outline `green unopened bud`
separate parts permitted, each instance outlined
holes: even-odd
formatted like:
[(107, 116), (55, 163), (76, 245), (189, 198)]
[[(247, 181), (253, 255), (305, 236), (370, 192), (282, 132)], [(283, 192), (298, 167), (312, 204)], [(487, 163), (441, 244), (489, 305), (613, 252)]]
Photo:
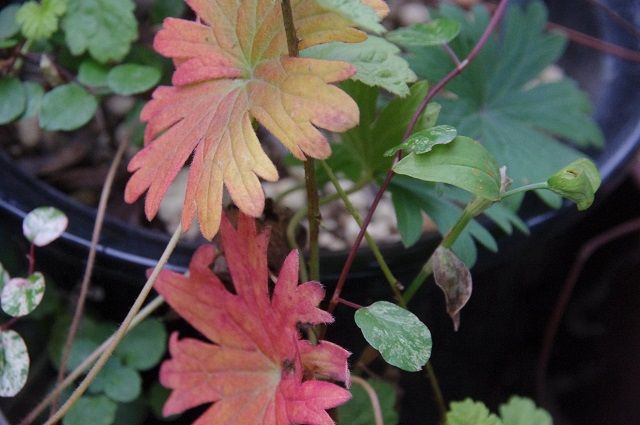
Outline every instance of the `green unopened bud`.
[(547, 180), (550, 190), (576, 203), (578, 210), (584, 210), (590, 207), (593, 202), (595, 193), (599, 187), (601, 182), (601, 178), (598, 170), (595, 164), (590, 160), (585, 158), (581, 158), (563, 168)]

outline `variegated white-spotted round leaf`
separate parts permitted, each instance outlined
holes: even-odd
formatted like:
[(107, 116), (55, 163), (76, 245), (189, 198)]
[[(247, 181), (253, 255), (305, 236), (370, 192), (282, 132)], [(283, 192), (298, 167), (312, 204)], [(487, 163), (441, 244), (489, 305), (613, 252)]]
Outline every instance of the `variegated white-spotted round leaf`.
[(432, 340), (430, 330), (413, 313), (394, 304), (384, 301), (379, 301), (367, 307), (361, 308), (355, 313), (355, 321), (369, 344), (378, 351), (388, 363), (406, 371), (419, 371), (429, 360), (432, 347)]
[(11, 397), (16, 395), (24, 386), (26, 382), (28, 374), (30, 361), (25, 342), (19, 334), (12, 330), (0, 331), (0, 397)]
[(0, 293), (6, 284), (7, 284), (10, 279), (10, 275), (9, 274), (1, 263), (0, 264)]
[(47, 245), (60, 237), (67, 227), (68, 223), (68, 219), (62, 211), (53, 207), (39, 207), (30, 212), (23, 220), (23, 233), (26, 238), (35, 245), (41, 247)]
[(45, 288), (45, 281), (44, 276), (39, 272), (37, 272), (26, 278), (14, 278), (9, 280), (2, 290), (0, 301), (2, 310), (9, 315), (14, 317), (18, 317), (26, 315), (33, 311), (40, 303), (43, 299)]

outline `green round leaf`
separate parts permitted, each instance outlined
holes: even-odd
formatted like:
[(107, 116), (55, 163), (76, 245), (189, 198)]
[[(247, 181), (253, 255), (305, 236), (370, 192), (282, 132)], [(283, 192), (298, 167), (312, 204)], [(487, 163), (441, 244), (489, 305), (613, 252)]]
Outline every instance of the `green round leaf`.
[(590, 207), (593, 202), (595, 194), (601, 183), (601, 178), (596, 165), (590, 159), (582, 158), (573, 162), (556, 173), (547, 180), (548, 187), (554, 192), (576, 203), (578, 210), (584, 210)]
[(3, 8), (0, 12), (0, 39), (6, 39), (13, 36), (19, 32), (20, 27), (16, 20), (16, 13), (20, 8), (20, 4), (12, 4)]
[(404, 47), (424, 47), (444, 44), (450, 42), (459, 34), (461, 27), (460, 23), (456, 20), (444, 18), (440, 18), (428, 23), (420, 23), (398, 29), (387, 34), (387, 40)]
[(11, 77), (0, 78), (0, 125), (8, 123), (19, 117), (25, 109), (26, 105), (26, 94), (22, 83), (18, 79)]
[(23, 84), (24, 86), (27, 101), (26, 108), (22, 117), (23, 118), (30, 118), (36, 116), (39, 112), (42, 101), (44, 94), (44, 90), (40, 84), (28, 81)]
[(102, 87), (107, 85), (107, 76), (109, 72), (109, 68), (91, 59), (86, 59), (80, 65), (78, 71), (78, 81), (86, 86), (95, 87)]
[(435, 145), (451, 143), (457, 136), (457, 130), (453, 127), (445, 125), (440, 125), (419, 131), (413, 134), (401, 144), (385, 152), (384, 156), (394, 156), (399, 150), (403, 150), (407, 153), (423, 154), (431, 151)]
[(393, 168), (396, 173), (405, 175), (426, 181), (447, 183), (468, 191), (481, 198), (493, 201), (499, 200), (501, 196), (500, 190), (501, 184), (500, 170), (493, 156), (478, 142), (466, 137), (458, 136), (452, 142), (442, 145), (435, 145), (429, 153), (418, 155), (411, 153), (396, 164)]
[(5, 397), (11, 397), (16, 395), (25, 385), (28, 375), (30, 361), (25, 342), (19, 334), (12, 330), (0, 331), (0, 396)]
[(61, 236), (67, 228), (68, 220), (65, 214), (57, 208), (51, 207), (40, 207), (35, 209), (25, 216), (22, 227), (24, 236), (35, 245), (41, 247), (49, 244)]
[[(362, 386), (352, 381), (351, 393), (352, 391), (352, 399), (337, 409), (339, 424), (358, 425), (370, 425), (375, 423), (375, 417), (370, 398)], [(383, 419), (384, 425), (397, 425), (399, 420), (398, 415), (395, 409), (396, 399), (396, 391), (393, 385), (378, 379), (372, 379), (368, 381), (371, 386), (377, 395)]]
[(360, 309), (355, 314), (355, 321), (369, 344), (380, 352), (383, 358), (390, 364), (407, 371), (419, 371), (428, 361), (431, 355), (432, 343), (430, 331), (413, 313), (394, 304), (384, 301), (380, 301)]
[(146, 370), (155, 366), (162, 358), (166, 348), (167, 334), (164, 325), (159, 321), (155, 319), (147, 319), (130, 331), (124, 339), (118, 346), (115, 353), (121, 358), (126, 365), (139, 370)]
[(26, 278), (16, 278), (10, 279), (4, 287), (0, 298), (2, 310), (9, 315), (15, 317), (25, 316), (34, 310), (39, 304), (44, 296), (45, 288), (45, 281), (44, 277), (39, 271)]
[(110, 425), (114, 422), (117, 408), (117, 404), (105, 396), (86, 396), (81, 398), (76, 402), (63, 419), (63, 425)]
[(59, 130), (74, 130), (86, 124), (95, 114), (97, 107), (97, 102), (94, 96), (90, 94), (76, 84), (71, 83), (57, 87), (44, 95), (41, 107), (40, 120), (40, 125), (43, 129), (52, 131)]
[(446, 416), (446, 421), (447, 425), (503, 425), (503, 423), (496, 415), (492, 414), (482, 402), (475, 402), (468, 398), (463, 401), (450, 403), (450, 409)]
[(130, 95), (144, 92), (155, 86), (160, 81), (161, 73), (157, 68), (145, 65), (131, 64), (125, 64), (114, 67), (108, 74), (107, 79), (108, 87), (114, 92), (121, 95)]
[(499, 408), (500, 415), (504, 425), (552, 425), (553, 423), (552, 418), (548, 412), (541, 408), (537, 408), (533, 401), (527, 398), (516, 396), (512, 396), (506, 404), (502, 404)]
[(34, 1), (30, 1), (23, 4), (16, 15), (16, 22), (20, 24), (23, 35), (30, 40), (41, 40), (50, 38), (58, 28), (58, 21), (60, 16), (63, 15), (67, 7), (67, 0), (44, 0), (40, 3)]
[(104, 368), (103, 377), (104, 393), (113, 400), (121, 402), (129, 402), (135, 400), (140, 395), (142, 384), (141, 378), (138, 372), (130, 367), (123, 366), (119, 361), (111, 362)]
[(10, 279), (10, 275), (9, 274), (2, 264), (0, 262), (0, 293), (1, 293), (4, 286), (8, 283)]

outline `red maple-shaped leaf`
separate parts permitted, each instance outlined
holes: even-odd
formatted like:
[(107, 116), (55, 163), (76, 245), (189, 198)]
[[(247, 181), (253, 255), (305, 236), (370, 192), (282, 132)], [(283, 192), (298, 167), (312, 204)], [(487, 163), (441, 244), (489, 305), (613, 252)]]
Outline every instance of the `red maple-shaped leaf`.
[(240, 213), (236, 230), (224, 216), (221, 229), (224, 252), (236, 293), (231, 293), (209, 268), (217, 254), (211, 244), (200, 247), (192, 258), (188, 277), (166, 270), (161, 273), (155, 286), (158, 291), (175, 310), (213, 343), (187, 338), (180, 340), (175, 332), (170, 339), (171, 359), (163, 363), (160, 373), (160, 382), (173, 390), (162, 411), (167, 416), (209, 402), (215, 403), (197, 420), (195, 424), (272, 425), (289, 425), (294, 424), (327, 425), (334, 423), (326, 411), (350, 399), (350, 393), (340, 386), (322, 379), (331, 379), (349, 384), (348, 351), (330, 342), (321, 340), (316, 346), (301, 338), (299, 328), (301, 324), (332, 323), (332, 315), (316, 307), (324, 296), (323, 286), (316, 282), (298, 283), (298, 254), (293, 250), (283, 264), (272, 295), (269, 294), (267, 260), (268, 230), (258, 234), (254, 219)]
[[(235, 205), (246, 214), (256, 217), (264, 210), (264, 196), (258, 177), (271, 181), (278, 179), (277, 170), (262, 149), (253, 127), (253, 120), (257, 120), (275, 136), (298, 158), (327, 158), (330, 154), (329, 144), (319, 128), (337, 132), (345, 131), (359, 123), (359, 112), (356, 104), (345, 92), (330, 84), (349, 78), (357, 70), (346, 62), (289, 57), (280, 1), (269, 0), (186, 0), (199, 18), (196, 22), (167, 18), (154, 41), (154, 48), (163, 55), (174, 60), (176, 68), (172, 81), (174, 87), (159, 87), (141, 113), (141, 120), (146, 121), (145, 148), (132, 158), (128, 167), (133, 174), (125, 190), (125, 201), (133, 202), (146, 191), (145, 210), (148, 219), (153, 218), (167, 189), (189, 157), (193, 154), (182, 218), (182, 229), (188, 228), (197, 214), (202, 234), (210, 240), (218, 231), (222, 208), (223, 190), (225, 185)], [(366, 40), (366, 35), (353, 27), (354, 23), (332, 11), (322, 9), (315, 0), (291, 0), (300, 49), (332, 41), (355, 42)], [(364, 4), (374, 9), (381, 15), (387, 13), (382, 0), (367, 0)]]

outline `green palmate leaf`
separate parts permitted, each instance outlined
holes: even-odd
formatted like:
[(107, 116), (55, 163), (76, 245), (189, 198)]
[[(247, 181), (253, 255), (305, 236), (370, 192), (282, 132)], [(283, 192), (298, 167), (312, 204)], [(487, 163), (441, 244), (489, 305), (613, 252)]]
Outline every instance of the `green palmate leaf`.
[(376, 34), (380, 34), (386, 31), (380, 22), (381, 18), (372, 7), (359, 0), (317, 0), (318, 4), (324, 9), (338, 13), (340, 15), (345, 17), (360, 27)]
[[(338, 423), (352, 425), (370, 425), (375, 423), (375, 419), (369, 395), (360, 385), (352, 385), (351, 389), (352, 395), (352, 399), (344, 405), (340, 406), (337, 410), (338, 414)], [(398, 425), (398, 414), (395, 409), (396, 399), (396, 391), (393, 385), (379, 379), (370, 379), (368, 382), (374, 390), (377, 396), (385, 425)]]
[(433, 265), (433, 272), (435, 283), (444, 291), (447, 312), (453, 321), (455, 331), (459, 330), (460, 322), (460, 311), (466, 304), (471, 297), (472, 287), (472, 279), (470, 271), (460, 259), (450, 250), (440, 245), (434, 253), (432, 257)]
[(11, 4), (1, 9), (0, 12), (0, 39), (6, 39), (11, 37), (17, 34), (20, 30), (20, 26), (16, 19), (16, 14), (20, 8), (20, 4)]
[(447, 413), (446, 418), (447, 425), (503, 425), (503, 422), (496, 415), (492, 414), (482, 402), (475, 402), (471, 399), (467, 399), (460, 402), (450, 402), (450, 409)]
[(34, 310), (41, 303), (45, 290), (45, 280), (43, 275), (38, 271), (26, 278), (14, 278), (9, 280), (2, 290), (2, 293), (0, 297), (2, 310), (9, 315), (15, 317), (25, 316)]
[(135, 5), (132, 0), (69, 0), (68, 11), (61, 24), (65, 32), (67, 45), (74, 55), (79, 55), (88, 51), (93, 58), (102, 63), (122, 60), (129, 52), (131, 44), (137, 37), (137, 22), (134, 15)]
[(57, 87), (44, 95), (41, 106), (40, 119), (40, 126), (44, 129), (53, 131), (56, 130), (74, 130), (86, 124), (95, 114), (97, 107), (97, 102), (94, 96), (93, 96), (76, 84), (71, 83)]
[(600, 186), (601, 180), (599, 172), (595, 164), (584, 157), (573, 162), (569, 165), (563, 168), (548, 179), (547, 183), (550, 190), (576, 203), (578, 210), (584, 210), (590, 207), (593, 202), (595, 193)]
[(21, 118), (30, 118), (34, 117), (39, 114), (40, 108), (44, 94), (44, 88), (39, 84), (34, 82), (28, 81), (23, 83), (25, 91), (26, 97), (26, 107), (24, 112)]
[(38, 207), (25, 216), (22, 224), (22, 228), (25, 238), (35, 245), (41, 247), (49, 244), (61, 236), (67, 228), (68, 223), (68, 219), (64, 213), (55, 207)]
[[(579, 90), (573, 81), (566, 80), (550, 83), (539, 82), (531, 83), (546, 68), (560, 56), (565, 46), (564, 37), (545, 30), (547, 12), (542, 2), (531, 2), (528, 8), (510, 7), (501, 33), (491, 38), (465, 72), (446, 87), (455, 97), (440, 98), (443, 108), (439, 122), (454, 126), (459, 132), (480, 141), (496, 158), (500, 165), (507, 165), (515, 187), (544, 180), (558, 169), (582, 155), (573, 148), (558, 141), (556, 136), (569, 140), (579, 146), (602, 145), (602, 134), (590, 116), (591, 108), (587, 96)], [(481, 35), (489, 21), (488, 11), (481, 7), (474, 8), (472, 15), (450, 6), (442, 6), (440, 16), (458, 20), (462, 25), (460, 35), (449, 44), (459, 57), (466, 57)], [(426, 48), (411, 48), (412, 56), (409, 60), (419, 77), (437, 81), (455, 66), (439, 47)], [(536, 192), (547, 201), (558, 200), (557, 195), (547, 191)]]
[[(385, 152), (385, 156), (394, 156), (398, 151), (402, 150), (406, 153), (424, 154), (431, 151), (435, 145), (451, 143), (457, 136), (457, 132), (455, 128), (445, 125), (440, 125), (419, 131), (413, 134), (402, 143), (399, 145)], [(433, 113), (433, 111), (428, 112)]]
[(58, 28), (59, 19), (65, 12), (67, 8), (67, 0), (42, 0), (41, 3), (30, 1), (22, 5), (16, 16), (16, 21), (21, 27), (22, 33), (27, 39), (34, 40), (41, 40), (50, 38)]
[(0, 397), (11, 397), (16, 395), (25, 385), (28, 375), (30, 361), (25, 342), (19, 334), (12, 330), (0, 331)]
[(408, 27), (404, 27), (390, 32), (386, 35), (387, 39), (394, 43), (404, 47), (421, 47), (441, 45), (450, 42), (459, 34), (461, 25), (458, 21), (452, 19), (440, 18), (428, 23), (419, 23)]
[(467, 137), (458, 136), (454, 141), (444, 145), (437, 145), (427, 154), (418, 155), (411, 153), (396, 164), (393, 170), (398, 174), (407, 175), (425, 181), (447, 183), (468, 191), (481, 198), (496, 201), (500, 199), (500, 172), (496, 161), (486, 149), (479, 143)]
[(107, 77), (109, 73), (109, 67), (101, 64), (91, 59), (86, 59), (80, 64), (77, 77), (79, 82), (87, 86), (94, 87), (103, 87), (107, 86)]
[(162, 358), (165, 351), (167, 336), (166, 330), (162, 322), (154, 319), (148, 319), (141, 323), (130, 332), (116, 349), (116, 353), (123, 361), (126, 365), (139, 370), (146, 370), (151, 368), (157, 364)]
[[(472, 200), (468, 193), (450, 186), (436, 185), (405, 176), (397, 176), (390, 185), (390, 189), (396, 210), (399, 229), (405, 245), (409, 246), (417, 241), (422, 232), (422, 221), (417, 215), (421, 210), (428, 215), (436, 225), (441, 234), (447, 232), (455, 223), (462, 214), (461, 206)], [(471, 220), (453, 245), (452, 249), (456, 254), (468, 267), (472, 267), (475, 262), (477, 254), (474, 239), (493, 252), (497, 251), (497, 243), (490, 233), (475, 220)], [(504, 221), (512, 218), (513, 214), (505, 213)], [(400, 218), (404, 215), (409, 215), (408, 219)]]
[(0, 78), (0, 125), (8, 123), (19, 117), (25, 109), (26, 105), (26, 94), (23, 84), (17, 78), (11, 77)]
[(109, 71), (107, 78), (108, 87), (115, 93), (122, 95), (130, 95), (144, 92), (155, 86), (160, 81), (161, 73), (157, 68), (145, 65), (129, 64), (124, 64), (115, 67)]
[(530, 399), (516, 396), (512, 396), (506, 404), (502, 404), (499, 408), (499, 412), (504, 425), (552, 425), (553, 423), (552, 419), (549, 413), (543, 409), (537, 408), (533, 402)]
[(321, 59), (346, 61), (355, 66), (358, 72), (350, 78), (372, 86), (379, 86), (399, 96), (403, 97), (409, 94), (409, 88), (407, 83), (416, 81), (416, 76), (410, 68), (408, 63), (399, 55), (400, 51), (396, 46), (379, 37), (370, 36), (362, 43), (349, 43), (335, 42), (313, 46), (301, 52), (302, 56)]
[(66, 415), (62, 421), (63, 425), (110, 425), (114, 422), (117, 408), (117, 404), (104, 396), (84, 396), (76, 402)]
[(419, 371), (428, 361), (431, 355), (432, 341), (429, 329), (412, 313), (394, 304), (384, 301), (379, 301), (367, 307), (361, 308), (355, 312), (355, 321), (369, 344), (381, 353), (382, 357), (390, 364), (407, 371)]

